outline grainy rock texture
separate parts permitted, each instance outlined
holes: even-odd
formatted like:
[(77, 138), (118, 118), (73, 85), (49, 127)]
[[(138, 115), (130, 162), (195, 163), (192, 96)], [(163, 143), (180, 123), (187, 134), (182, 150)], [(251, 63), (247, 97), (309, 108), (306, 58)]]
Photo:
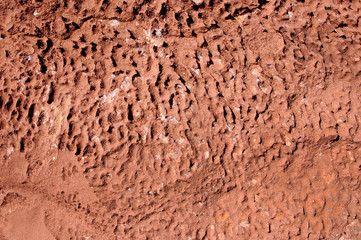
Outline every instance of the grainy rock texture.
[(227, 1), (209, 0), (137, 0), (133, 1), (93, 0), (61, 0), (56, 1), (28, 0), (2, 0), (0, 7), (0, 239), (16, 240), (51, 239), (341, 239), (361, 239), (361, 60), (361, 5), (360, 1), (262, 0)]

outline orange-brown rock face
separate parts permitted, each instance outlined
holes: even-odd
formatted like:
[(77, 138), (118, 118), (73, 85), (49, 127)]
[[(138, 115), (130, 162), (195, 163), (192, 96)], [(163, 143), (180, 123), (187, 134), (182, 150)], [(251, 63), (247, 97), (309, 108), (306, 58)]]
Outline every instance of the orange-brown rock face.
[(268, 1), (170, 0), (151, 1), (67, 0), (3, 0), (0, 4), (0, 239), (12, 240), (65, 239), (301, 239), (361, 239), (361, 26), (361, 4), (357, 1), (272, 0)]

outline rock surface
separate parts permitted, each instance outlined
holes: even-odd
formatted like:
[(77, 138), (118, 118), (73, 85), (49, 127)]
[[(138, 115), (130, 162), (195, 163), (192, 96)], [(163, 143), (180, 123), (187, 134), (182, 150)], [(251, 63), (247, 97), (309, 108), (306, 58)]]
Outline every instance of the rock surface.
[(80, 1), (5, 0), (0, 2), (0, 239), (270, 239), (361, 239), (361, 60), (361, 4), (357, 1), (248, 0), (244, 1), (193, 0), (127, 1), (90, 0)]

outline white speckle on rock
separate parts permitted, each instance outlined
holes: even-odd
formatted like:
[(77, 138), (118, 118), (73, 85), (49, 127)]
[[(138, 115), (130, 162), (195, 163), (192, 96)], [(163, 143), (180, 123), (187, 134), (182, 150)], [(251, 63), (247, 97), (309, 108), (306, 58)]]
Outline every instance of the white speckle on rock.
[(100, 142), (100, 140), (98, 136), (94, 136), (93, 138), (92, 136), (92, 141), (99, 142)]
[(110, 22), (109, 22), (111, 27), (116, 28), (120, 25), (120, 22), (118, 20), (112, 19), (114, 20), (110, 20)]
[(174, 117), (167, 119), (174, 123), (178, 123), (178, 120)]
[(35, 16), (37, 16), (39, 14), (36, 9), (33, 14)]
[(162, 134), (161, 135), (160, 133), (159, 138), (163, 143), (168, 143), (168, 137), (167, 137)]
[(166, 119), (164, 115), (162, 114), (160, 114), (160, 119), (161, 121), (165, 121)]
[(13, 151), (14, 153), (14, 148), (15, 147), (11, 146), (7, 148), (7, 155), (10, 155)]
[(122, 85), (121, 83), (121, 88), (126, 91), (128, 91), (130, 87), (130, 83), (127, 81), (123, 81)]
[(156, 28), (155, 31), (155, 33), (156, 37), (160, 37), (158, 38), (162, 37), (162, 34), (161, 29)]
[(259, 69), (253, 69), (251, 72), (251, 74), (256, 76), (260, 76), (260, 74), (258, 70)]
[(152, 36), (151, 35), (151, 29), (149, 28), (148, 30), (144, 30), (145, 35), (148, 37)]
[(191, 71), (195, 72), (198, 76), (200, 74), (200, 70), (199, 69), (191, 68)]
[(240, 225), (242, 228), (246, 228), (250, 226), (250, 225), (248, 221), (244, 221), (240, 223)]
[(193, 0), (194, 3), (198, 5), (202, 4), (203, 2), (203, 0)]
[(102, 96), (102, 100), (100, 104), (103, 105), (103, 104), (114, 100), (114, 98), (117, 94), (119, 91), (118, 87), (117, 89), (114, 90), (106, 95), (105, 94)]

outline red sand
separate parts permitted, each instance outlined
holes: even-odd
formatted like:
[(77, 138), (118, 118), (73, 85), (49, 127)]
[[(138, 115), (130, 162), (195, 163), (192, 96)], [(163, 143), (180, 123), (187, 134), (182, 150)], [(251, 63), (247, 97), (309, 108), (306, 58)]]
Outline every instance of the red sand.
[(65, 239), (326, 239), (334, 240), (361, 239), (361, 147), (361, 3), (356, 1), (308, 1), (284, 0), (206, 1), (112, 1), (108, 0), (18, 1), (4, 0), (0, 5), (0, 239), (16, 240)]

